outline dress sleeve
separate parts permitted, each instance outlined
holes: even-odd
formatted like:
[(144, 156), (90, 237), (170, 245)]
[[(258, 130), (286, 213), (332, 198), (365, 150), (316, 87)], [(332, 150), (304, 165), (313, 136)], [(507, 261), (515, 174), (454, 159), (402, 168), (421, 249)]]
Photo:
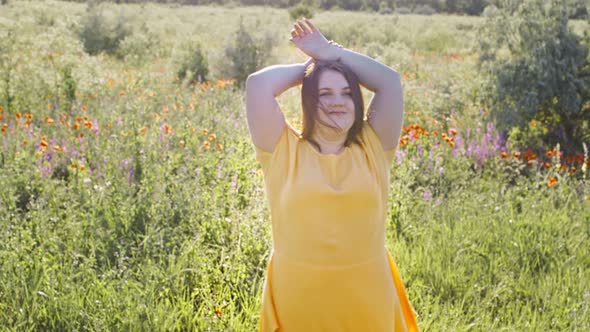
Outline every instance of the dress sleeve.
[(367, 120), (363, 122), (362, 137), (367, 144), (367, 148), (371, 150), (378, 162), (381, 162), (386, 169), (389, 169), (391, 165), (396, 152), (396, 148), (384, 150), (381, 142), (376, 133)]
[(255, 145), (254, 146), (256, 159), (261, 165), (265, 178), (278, 176), (278, 174), (273, 174), (289, 168), (289, 166), (293, 159), (297, 144), (299, 138), (297, 132), (293, 129), (289, 123), (286, 123), (278, 140), (272, 152), (265, 151)]

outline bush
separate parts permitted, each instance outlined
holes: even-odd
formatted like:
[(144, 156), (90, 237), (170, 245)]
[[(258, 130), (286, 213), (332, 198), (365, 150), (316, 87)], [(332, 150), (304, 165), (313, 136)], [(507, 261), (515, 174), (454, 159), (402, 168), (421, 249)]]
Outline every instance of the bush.
[(313, 18), (314, 13), (311, 7), (305, 4), (301, 3), (296, 6), (292, 7), (288, 10), (290, 17), (293, 21), (304, 17), (309, 19)]
[(181, 62), (180, 67), (177, 72), (178, 78), (182, 80), (186, 80), (192, 83), (206, 81), (209, 73), (208, 63), (206, 58), (201, 49), (199, 44), (194, 43), (188, 46), (186, 54)]
[(110, 54), (114, 54), (117, 50), (122, 40), (130, 34), (130, 30), (125, 25), (125, 18), (120, 14), (115, 22), (108, 21), (94, 1), (89, 1), (87, 5), (86, 16), (82, 18), (81, 24), (82, 28), (80, 34), (80, 38), (84, 46), (85, 51), (90, 55), (94, 55), (103, 52)]
[(235, 79), (237, 84), (242, 84), (247, 79), (248, 75), (263, 67), (271, 53), (276, 41), (269, 35), (261, 39), (253, 37), (244, 26), (243, 21), (240, 19), (239, 27), (228, 44), (225, 49), (225, 56), (231, 62), (225, 68), (225, 75), (229, 78)]
[(432, 6), (426, 5), (420, 5), (422, 6), (418, 6), (414, 9), (414, 13), (420, 15), (432, 15), (436, 13), (436, 10), (431, 7)]
[(492, 108), (499, 125), (508, 130), (515, 126), (525, 130), (528, 123), (534, 121), (547, 130), (542, 132), (544, 142), (551, 146), (560, 143), (570, 149), (579, 151), (583, 141), (590, 140), (590, 68), (588, 46), (582, 39), (571, 31), (568, 22), (570, 11), (567, 3), (554, 1), (546, 4), (545, 1), (535, 0), (499, 10), (498, 15), (488, 19), (480, 32), (480, 67), (487, 80), (483, 91), (491, 91), (489, 95), (484, 96), (488, 106)]
[(393, 13), (393, 11), (392, 9), (386, 1), (382, 1), (381, 3), (380, 1), (378, 12), (383, 15), (389, 15)]
[(403, 7), (399, 7), (394, 11), (398, 14), (403, 15), (407, 15), (412, 13), (412, 12), (409, 8)]

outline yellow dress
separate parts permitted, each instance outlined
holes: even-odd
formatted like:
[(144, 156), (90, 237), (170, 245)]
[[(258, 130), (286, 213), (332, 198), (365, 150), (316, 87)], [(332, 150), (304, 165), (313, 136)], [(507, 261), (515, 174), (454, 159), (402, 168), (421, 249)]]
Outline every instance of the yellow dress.
[(416, 320), (394, 261), (385, 246), (385, 225), (389, 180), (389, 170), (395, 151), (384, 151), (378, 137), (366, 120), (361, 131), (361, 145), (353, 144), (338, 155), (321, 154), (290, 125), (286, 125), (272, 154), (255, 146), (257, 160), (262, 166), (271, 215), (273, 248), (268, 264), (264, 286), (259, 330), (263, 332), (363, 331), (376, 332), (418, 331)]

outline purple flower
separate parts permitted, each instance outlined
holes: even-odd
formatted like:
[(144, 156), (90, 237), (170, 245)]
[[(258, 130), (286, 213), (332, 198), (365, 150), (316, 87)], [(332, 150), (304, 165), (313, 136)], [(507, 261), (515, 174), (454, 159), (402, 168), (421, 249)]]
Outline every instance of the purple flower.
[(429, 189), (425, 189), (423, 193), (423, 199), (427, 202), (429, 202), (432, 198), (432, 193)]
[(406, 155), (407, 154), (403, 151), (399, 150), (396, 151), (396, 156), (397, 164), (400, 165), (401, 165), (402, 162)]

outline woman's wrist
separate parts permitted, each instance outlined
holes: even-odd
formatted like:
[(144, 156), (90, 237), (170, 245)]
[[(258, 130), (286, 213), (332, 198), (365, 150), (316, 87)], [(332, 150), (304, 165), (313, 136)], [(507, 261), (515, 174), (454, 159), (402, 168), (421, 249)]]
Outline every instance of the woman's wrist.
[(339, 44), (331, 40), (330, 40), (323, 49), (319, 53), (318, 60), (325, 60), (330, 61), (337, 60), (341, 57), (340, 54), (344, 48)]

